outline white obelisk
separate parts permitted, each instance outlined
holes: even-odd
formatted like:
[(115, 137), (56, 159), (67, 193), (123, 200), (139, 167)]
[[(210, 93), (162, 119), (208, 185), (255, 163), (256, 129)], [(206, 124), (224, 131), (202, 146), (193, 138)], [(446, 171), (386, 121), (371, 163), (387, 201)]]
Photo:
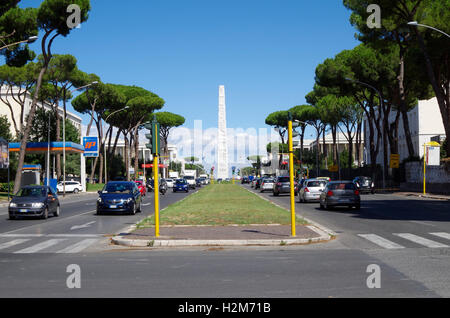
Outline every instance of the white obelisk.
[(222, 84), (219, 88), (219, 100), (218, 123), (218, 144), (217, 179), (224, 179), (229, 178), (228, 157), (227, 132), (226, 114), (225, 93), (225, 88)]

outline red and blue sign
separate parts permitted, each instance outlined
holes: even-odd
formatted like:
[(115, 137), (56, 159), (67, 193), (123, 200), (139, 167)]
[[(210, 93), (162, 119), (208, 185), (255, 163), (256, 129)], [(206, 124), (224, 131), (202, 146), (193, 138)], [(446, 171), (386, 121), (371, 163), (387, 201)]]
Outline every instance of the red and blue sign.
[(87, 157), (98, 157), (99, 155), (99, 142), (98, 137), (85, 137), (83, 138), (84, 156)]

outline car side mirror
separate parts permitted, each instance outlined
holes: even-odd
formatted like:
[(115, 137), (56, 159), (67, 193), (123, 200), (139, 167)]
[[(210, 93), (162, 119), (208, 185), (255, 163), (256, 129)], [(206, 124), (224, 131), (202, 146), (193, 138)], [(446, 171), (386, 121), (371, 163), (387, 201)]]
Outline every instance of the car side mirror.
[(101, 192), (99, 189), (98, 194), (101, 195), (102, 191)]

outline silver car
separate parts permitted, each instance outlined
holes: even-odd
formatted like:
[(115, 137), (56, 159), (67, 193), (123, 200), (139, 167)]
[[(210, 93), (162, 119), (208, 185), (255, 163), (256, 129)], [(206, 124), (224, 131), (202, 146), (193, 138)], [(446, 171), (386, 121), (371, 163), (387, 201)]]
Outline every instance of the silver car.
[(322, 192), (320, 198), (320, 209), (327, 209), (338, 206), (348, 206), (349, 208), (354, 207), (358, 210), (360, 209), (360, 204), (361, 204), (359, 191), (356, 186), (352, 181), (336, 181), (332, 182), (329, 182), (325, 188)]
[(261, 183), (260, 190), (261, 193), (267, 190), (273, 191), (273, 187), (275, 180), (273, 178), (264, 178)]
[(164, 180), (166, 181), (168, 189), (169, 188), (173, 188), (174, 184), (174, 180), (169, 178), (165, 179)]
[(309, 180), (305, 180), (302, 187), (298, 193), (298, 202), (302, 203), (305, 202), (316, 202), (320, 201), (320, 196), (327, 184), (327, 180), (313, 179), (307, 179)]

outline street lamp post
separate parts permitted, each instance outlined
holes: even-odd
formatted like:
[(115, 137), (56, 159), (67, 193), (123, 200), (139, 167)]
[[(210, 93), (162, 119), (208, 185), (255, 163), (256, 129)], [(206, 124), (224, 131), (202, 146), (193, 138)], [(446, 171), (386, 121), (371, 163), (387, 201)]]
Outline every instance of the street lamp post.
[(416, 21), (413, 21), (406, 23), (411, 26), (415, 26), (417, 27), (419, 26), (431, 29), (445, 35), (446, 36), (450, 38), (450, 35), (441, 30), (438, 29), (427, 25), (421, 24), (420, 24)]
[[(380, 103), (380, 108), (381, 106), (380, 113), (383, 108), (384, 108), (384, 104), (382, 95), (379, 90), (372, 86), (372, 85), (349, 78), (345, 78), (346, 80), (366, 86), (372, 89), (379, 95)], [(383, 162), (382, 167), (382, 175), (383, 189), (385, 189), (385, 162)], [(382, 139), (381, 141), (383, 145), (383, 158), (385, 158), (384, 150), (385, 152), (384, 145), (384, 138), (385, 128), (383, 124), (383, 131), (381, 135)]]
[(28, 43), (29, 44), (34, 42), (39, 38), (36, 36), (30, 36), (28, 39), (21, 41), (16, 42), (11, 44), (7, 44), (2, 40), (0, 40), (5, 45), (2, 47), (0, 47), (0, 50), (2, 50), (6, 48), (24, 43)]
[[(107, 168), (106, 151), (106, 134), (104, 137), (103, 143), (104, 147), (104, 171), (105, 177), (104, 175), (105, 185), (107, 182)], [(128, 109), (130, 107), (128, 106), (127, 106), (123, 108), (115, 111), (106, 117), (105, 122), (113, 115), (124, 110)], [(145, 165), (145, 162), (144, 163)]]
[[(66, 110), (66, 88), (64, 88), (63, 95), (64, 108), (63, 113), (63, 197), (65, 197), (66, 191), (65, 192), (66, 178), (66, 169), (65, 171), (66, 165), (66, 145), (65, 130)], [(75, 89), (70, 91), (72, 93), (78, 90), (79, 90), (90, 87), (90, 86), (98, 84), (98, 81), (95, 81), (89, 84)]]

